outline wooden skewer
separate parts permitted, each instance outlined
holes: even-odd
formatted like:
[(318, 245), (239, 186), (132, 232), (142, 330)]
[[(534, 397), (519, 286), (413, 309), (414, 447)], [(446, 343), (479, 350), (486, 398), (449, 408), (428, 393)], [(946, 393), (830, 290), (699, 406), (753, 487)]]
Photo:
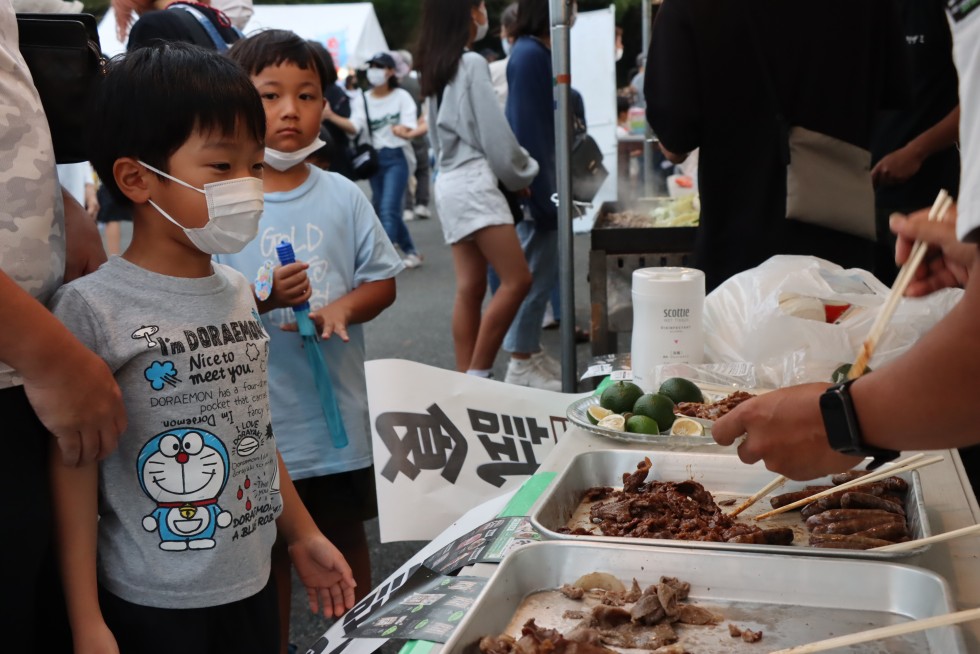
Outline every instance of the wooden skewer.
[(980, 619), (980, 608), (975, 608), (894, 625), (864, 631), (771, 652), (770, 654), (810, 654), (891, 637), (898, 636), (943, 626), (947, 626)]
[[(764, 497), (785, 484), (788, 479), (781, 475), (775, 479), (759, 491), (751, 496), (741, 505), (728, 515), (734, 517)], [(920, 453), (909, 457), (901, 462), (902, 465), (906, 465), (923, 458), (926, 454)], [(897, 462), (889, 462), (878, 471), (879, 472), (894, 468)]]
[(729, 514), (730, 518), (736, 516), (761, 499), (786, 483), (789, 480), (784, 476), (780, 475), (764, 487), (750, 497)]
[(879, 470), (854, 480), (834, 487), (768, 512), (755, 516), (755, 520), (762, 520), (794, 509), (813, 502), (826, 496), (853, 488), (853, 487), (876, 481), (897, 474), (943, 461), (943, 456), (936, 456), (922, 460), (920, 460), (923, 455), (919, 454), (902, 461), (898, 465)]
[[(913, 246), (909, 258), (902, 267), (889, 294), (859, 351), (856, 359), (847, 375), (847, 379), (855, 379), (862, 375), (867, 368), (885, 328), (896, 310), (901, 299), (914, 277), (916, 271), (921, 264), (928, 249), (928, 245), (921, 241), (916, 241)], [(929, 212), (929, 221), (943, 221), (952, 205), (953, 200), (945, 190), (941, 190)]]
[(975, 534), (980, 534), (980, 524), (976, 524), (970, 526), (939, 534), (929, 537), (870, 549), (869, 551), (894, 552), (912, 550), (927, 544), (935, 543)]

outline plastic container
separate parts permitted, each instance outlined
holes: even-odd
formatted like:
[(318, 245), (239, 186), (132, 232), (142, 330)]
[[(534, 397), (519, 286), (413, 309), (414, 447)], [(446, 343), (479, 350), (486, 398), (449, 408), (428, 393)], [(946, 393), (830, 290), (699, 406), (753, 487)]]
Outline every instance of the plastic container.
[(631, 352), (633, 379), (646, 392), (655, 392), (655, 370), (658, 365), (677, 363), (700, 364), (704, 356), (704, 336), (702, 318), (705, 295), (705, 279), (703, 271), (682, 267), (653, 267), (634, 270), (632, 277), (633, 326)]

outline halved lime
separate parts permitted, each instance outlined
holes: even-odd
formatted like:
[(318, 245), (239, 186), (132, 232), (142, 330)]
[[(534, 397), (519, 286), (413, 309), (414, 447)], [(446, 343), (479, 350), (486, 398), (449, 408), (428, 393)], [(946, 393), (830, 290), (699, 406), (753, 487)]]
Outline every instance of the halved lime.
[(587, 416), (590, 423), (594, 425), (598, 424), (602, 419), (614, 414), (611, 410), (602, 407), (598, 405), (591, 405), (587, 411)]
[(597, 426), (616, 431), (625, 431), (625, 418), (621, 415), (613, 414), (601, 419)]
[(704, 428), (702, 424), (690, 418), (680, 417), (675, 420), (670, 431), (670, 435), (687, 436), (699, 436), (704, 434)]

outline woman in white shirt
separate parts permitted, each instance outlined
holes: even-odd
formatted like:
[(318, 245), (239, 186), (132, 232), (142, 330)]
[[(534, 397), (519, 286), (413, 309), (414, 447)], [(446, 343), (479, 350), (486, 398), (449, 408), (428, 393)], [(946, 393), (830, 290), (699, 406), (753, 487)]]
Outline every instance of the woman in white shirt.
[(409, 166), (405, 151), (412, 139), (427, 133), (424, 124), (419, 124), (416, 105), (410, 94), (399, 87), (395, 73), (396, 62), (388, 52), (382, 52), (375, 55), (368, 63), (367, 77), (372, 89), (352, 102), (352, 120), (360, 131), (369, 130), (372, 145), (378, 151), (379, 169), (370, 180), (373, 205), (391, 242), (402, 250), (406, 267), (413, 268), (420, 266), (422, 259), (403, 220), (403, 202), (409, 178)]

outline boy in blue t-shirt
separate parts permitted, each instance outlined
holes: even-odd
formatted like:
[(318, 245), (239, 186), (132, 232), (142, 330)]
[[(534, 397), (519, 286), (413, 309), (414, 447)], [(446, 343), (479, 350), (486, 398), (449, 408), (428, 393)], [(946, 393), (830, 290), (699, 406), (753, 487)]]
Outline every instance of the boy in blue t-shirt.
[[(51, 469), (62, 573), (75, 653), (165, 654), (273, 653), (280, 648), (275, 583), (271, 571), (272, 546), (278, 537), (289, 543), (289, 553), (309, 593), (311, 609), (321, 602), (326, 616), (340, 615), (354, 603), (354, 579), (342, 555), (315, 527), (278, 455), (271, 424), (266, 371), (269, 338), (260, 321), (250, 284), (240, 273), (212, 261), (213, 254), (235, 252), (255, 237), (263, 207), (261, 179), (265, 125), (261, 102), (246, 74), (225, 58), (185, 44), (162, 44), (137, 50), (110, 64), (90, 126), (98, 138), (91, 148), (93, 165), (117, 200), (133, 208), (134, 229), (131, 247), (90, 274), (61, 288), (52, 300), (52, 311), (80, 341), (104, 359), (118, 383), (129, 420), (117, 449), (102, 460), (71, 468), (52, 460)], [(282, 288), (303, 287), (305, 275), (295, 267), (279, 273)], [(295, 289), (274, 301), (282, 307), (295, 300)]]
[[(246, 70), (258, 90), (266, 112), (265, 211), (259, 225), (259, 237), (237, 254), (217, 259), (252, 277), (268, 261), (276, 261), (275, 247), (284, 237), (292, 243), (297, 259), (307, 262), (310, 287), (306, 290), (321, 336), (320, 343), (341, 412), (350, 445), (338, 449), (333, 446), (301, 338), (295, 331), (295, 321), (291, 309), (274, 310), (262, 318), (270, 337), (270, 392), (275, 430), (287, 467), (318, 526), (336, 544), (351, 564), (361, 594), (371, 589), (369, 555), (363, 522), (377, 515), (364, 368), (365, 350), (362, 324), (375, 317), (395, 301), (395, 275), (404, 267), (365, 195), (348, 179), (305, 163), (308, 156), (323, 145), (318, 139), (324, 102), (325, 65), (308, 43), (290, 31), (266, 30), (246, 38), (233, 46), (229, 56)], [(289, 579), (288, 559), (280, 555), (277, 580), (285, 587)], [(288, 626), (288, 594), (280, 611), (284, 632)]]

